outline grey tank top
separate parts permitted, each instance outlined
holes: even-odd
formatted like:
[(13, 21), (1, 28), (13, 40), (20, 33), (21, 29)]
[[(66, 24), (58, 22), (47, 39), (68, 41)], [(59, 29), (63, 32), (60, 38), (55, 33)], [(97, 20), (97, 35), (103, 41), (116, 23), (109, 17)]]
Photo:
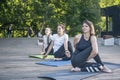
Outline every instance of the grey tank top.
[(76, 45), (76, 49), (77, 51), (81, 51), (91, 46), (91, 43), (90, 38), (92, 37), (89, 37), (89, 40), (86, 40), (84, 39), (84, 35), (82, 35), (80, 40)]

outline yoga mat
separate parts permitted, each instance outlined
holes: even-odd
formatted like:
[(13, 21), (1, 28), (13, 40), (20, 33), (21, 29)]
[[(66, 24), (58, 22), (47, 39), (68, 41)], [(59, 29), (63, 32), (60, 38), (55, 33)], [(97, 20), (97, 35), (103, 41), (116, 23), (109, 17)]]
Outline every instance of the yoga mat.
[[(88, 78), (94, 76), (104, 73), (105, 72), (72, 72), (69, 70), (62, 70), (60, 71), (53, 71), (45, 74), (41, 76), (38, 76), (38, 78), (40, 78), (44, 76), (44, 78), (47, 77), (48, 78), (52, 78), (48, 80), (83, 80)], [(120, 64), (117, 64), (105, 62), (105, 65), (109, 67), (109, 68), (113, 70), (119, 68), (120, 68)]]
[[(81, 80), (81, 79), (84, 79), (93, 76), (97, 75), (98, 73), (92, 73), (92, 72), (72, 72), (69, 70), (54, 71), (55, 72), (47, 73), (47, 74), (43, 75), (43, 76), (38, 76), (38, 78), (40, 78), (40, 79), (43, 78), (44, 75), (44, 79), (43, 80), (45, 79), (48, 79), (48, 80)], [(48, 78), (49, 78), (49, 79)], [(51, 78), (51, 79), (50, 79)]]
[(48, 60), (46, 61), (42, 61), (35, 63), (38, 64), (43, 65), (56, 67), (60, 66), (69, 65), (71, 64), (71, 61), (70, 60), (66, 61), (61, 61), (63, 60), (57, 61), (52, 60)]
[(105, 65), (111, 69), (113, 69), (120, 68), (120, 64), (113, 63), (107, 62), (103, 62)]
[[(42, 59), (43, 57), (43, 55), (30, 55), (29, 57), (33, 58), (37, 58)], [(49, 55), (44, 59), (53, 59), (55, 57), (53, 55)]]

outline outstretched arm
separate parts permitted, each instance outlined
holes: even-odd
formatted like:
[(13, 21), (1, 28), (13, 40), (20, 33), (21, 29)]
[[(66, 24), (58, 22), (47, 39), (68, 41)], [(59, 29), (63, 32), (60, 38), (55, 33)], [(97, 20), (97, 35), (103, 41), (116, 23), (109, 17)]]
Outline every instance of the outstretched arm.
[(91, 40), (92, 48), (92, 53), (91, 51), (90, 55), (87, 60), (89, 60), (95, 57), (98, 53), (98, 47), (97, 40), (95, 36), (91, 36)]
[(52, 41), (47, 51), (43, 56), (43, 58), (47, 57), (47, 56), (50, 52), (53, 47), (54, 43), (54, 41)]
[(77, 35), (76, 35), (74, 39), (74, 43), (72, 44), (74, 44), (74, 48), (76, 48), (76, 44), (80, 41), (81, 37), (81, 34)]

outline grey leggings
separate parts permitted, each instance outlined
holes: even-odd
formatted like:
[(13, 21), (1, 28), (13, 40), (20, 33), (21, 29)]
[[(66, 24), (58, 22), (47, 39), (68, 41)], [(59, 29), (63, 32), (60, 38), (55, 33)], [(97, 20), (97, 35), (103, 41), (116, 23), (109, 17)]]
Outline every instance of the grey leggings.
[(94, 61), (95, 59), (96, 63), (87, 62), (88, 57), (89, 57), (92, 50), (92, 47), (91, 46), (82, 51), (81, 52), (77, 50), (73, 53), (73, 55), (71, 59), (71, 63), (73, 67), (77, 67), (81, 68), (81, 71), (93, 72), (97, 72), (101, 70), (100, 67), (100, 66), (104, 66), (104, 65), (101, 60), (98, 54), (94, 57)]

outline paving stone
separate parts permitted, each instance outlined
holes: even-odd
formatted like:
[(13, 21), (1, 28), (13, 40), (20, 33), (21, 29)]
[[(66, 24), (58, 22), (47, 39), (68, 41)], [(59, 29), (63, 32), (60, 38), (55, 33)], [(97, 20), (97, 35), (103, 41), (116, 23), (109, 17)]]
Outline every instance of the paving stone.
[[(28, 57), (29, 55), (34, 54), (40, 54), (41, 48), (41, 46), (38, 46), (37, 43), (37, 38), (1, 38), (0, 41), (0, 80), (44, 80), (37, 77), (40, 76), (56, 71), (66, 70), (70, 70), (71, 66), (69, 65), (67, 66), (55, 67), (40, 65), (34, 64), (37, 62), (41, 60), (42, 59), (30, 58)], [(120, 46), (115, 45), (113, 46), (105, 46), (100, 43), (102, 43), (101, 41), (102, 39), (98, 38), (99, 53), (102, 59), (102, 61), (109, 62), (117, 64), (120, 64)], [(120, 68), (118, 68), (113, 70), (113, 73), (106, 73), (100, 74), (93, 76), (88, 77), (82, 80), (120, 80), (120, 76), (119, 78), (120, 72)], [(80, 75), (71, 75), (69, 76), (61, 76), (60, 79), (63, 80), (74, 80), (74, 77), (78, 77), (78, 80)], [(70, 41), (73, 42), (73, 38), (70, 38)]]

